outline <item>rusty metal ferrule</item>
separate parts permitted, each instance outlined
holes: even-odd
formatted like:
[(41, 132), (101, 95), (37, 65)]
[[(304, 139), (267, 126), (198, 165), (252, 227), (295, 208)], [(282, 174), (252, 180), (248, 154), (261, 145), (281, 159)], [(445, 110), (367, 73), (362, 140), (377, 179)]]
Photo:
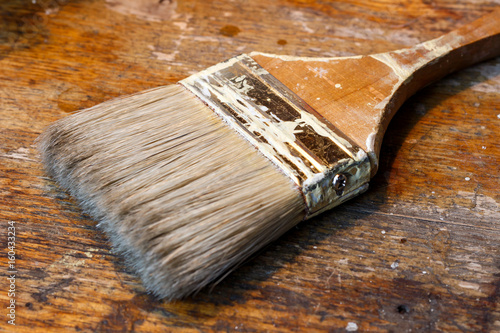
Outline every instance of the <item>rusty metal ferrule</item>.
[(252, 144), (296, 184), (303, 194), (307, 219), (336, 206), (367, 190), (370, 176), (370, 164), (367, 154), (287, 87), (280, 82), (254, 61), (250, 56), (243, 54), (216, 65), (178, 82), (192, 92), (218, 114), (222, 119)]

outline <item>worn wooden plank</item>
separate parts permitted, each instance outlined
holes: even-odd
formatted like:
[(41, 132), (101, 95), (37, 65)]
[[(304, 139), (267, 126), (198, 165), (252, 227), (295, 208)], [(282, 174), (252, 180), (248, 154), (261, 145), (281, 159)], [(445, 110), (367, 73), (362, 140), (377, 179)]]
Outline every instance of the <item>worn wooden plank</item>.
[[(116, 96), (174, 82), (239, 53), (257, 51), (305, 56), (342, 56), (383, 52), (439, 36), (461, 23), (469, 22), (499, 5), (498, 1), (371, 1), (243, 1), (135, 1), (75, 0), (29, 1), (16, 0), (0, 3), (0, 240), (6, 246), (8, 221), (16, 222), (16, 327), (7, 324), (8, 282), (3, 278), (0, 283), (0, 300), (3, 312), (0, 328), (7, 331), (31, 332), (80, 331), (86, 332), (227, 331), (260, 332), (391, 331), (500, 332), (500, 220), (499, 205), (500, 59), (495, 59), (454, 74), (411, 98), (392, 120), (382, 146), (380, 166), (368, 192), (336, 209), (298, 226), (216, 286), (188, 300), (168, 303), (152, 299), (109, 247), (105, 237), (66, 194), (44, 175), (32, 143), (46, 125), (74, 110), (84, 108)], [(3, 249), (2, 272), (7, 272), (7, 251)]]

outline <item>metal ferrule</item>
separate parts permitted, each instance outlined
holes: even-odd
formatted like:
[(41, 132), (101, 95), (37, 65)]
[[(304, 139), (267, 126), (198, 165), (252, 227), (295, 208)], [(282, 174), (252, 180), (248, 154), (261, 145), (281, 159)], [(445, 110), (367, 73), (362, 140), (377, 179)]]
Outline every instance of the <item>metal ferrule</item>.
[(247, 55), (241, 55), (180, 81), (182, 85), (192, 92), (211, 108), (227, 123), (239, 133), (282, 170), (302, 191), (306, 209), (306, 219), (333, 207), (365, 191), (368, 187), (370, 172), (370, 163), (366, 153), (307, 104), (302, 99), (276, 79)]

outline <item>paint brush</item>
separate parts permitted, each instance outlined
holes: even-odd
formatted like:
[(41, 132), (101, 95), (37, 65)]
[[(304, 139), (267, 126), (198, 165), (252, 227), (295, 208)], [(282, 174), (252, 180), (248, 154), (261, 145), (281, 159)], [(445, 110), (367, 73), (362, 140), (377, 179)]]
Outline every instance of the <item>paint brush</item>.
[(406, 99), (418, 90), (452, 72), (500, 54), (500, 9), (441, 37), (409, 48), (373, 55), (339, 58), (304, 58), (256, 53), (238, 56), (185, 79), (174, 85), (160, 87), (106, 102), (76, 113), (54, 123), (40, 136), (38, 143), (43, 162), (49, 174), (75, 197), (107, 233), (113, 246), (140, 277), (148, 290), (160, 298), (177, 299), (195, 293), (205, 286), (219, 280), (254, 253), (298, 223), (334, 207), (367, 190), (370, 178), (377, 170), (380, 145), (390, 119)]

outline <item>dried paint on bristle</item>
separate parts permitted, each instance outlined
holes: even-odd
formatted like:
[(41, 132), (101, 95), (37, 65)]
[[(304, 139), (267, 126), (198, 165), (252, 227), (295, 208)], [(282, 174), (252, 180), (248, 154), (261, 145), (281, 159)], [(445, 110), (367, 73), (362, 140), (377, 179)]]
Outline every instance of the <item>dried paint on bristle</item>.
[(278, 237), (302, 219), (304, 215), (304, 204), (300, 193), (286, 176), (220, 119), (206, 106), (183, 87), (175, 85), (157, 88), (131, 96), (113, 100), (64, 118), (50, 126), (39, 140), (42, 159), (49, 173), (66, 189), (79, 200), (85, 210), (95, 217), (109, 236), (112, 243), (142, 279), (147, 289), (160, 298), (177, 299), (196, 292), (239, 264), (256, 251)]

